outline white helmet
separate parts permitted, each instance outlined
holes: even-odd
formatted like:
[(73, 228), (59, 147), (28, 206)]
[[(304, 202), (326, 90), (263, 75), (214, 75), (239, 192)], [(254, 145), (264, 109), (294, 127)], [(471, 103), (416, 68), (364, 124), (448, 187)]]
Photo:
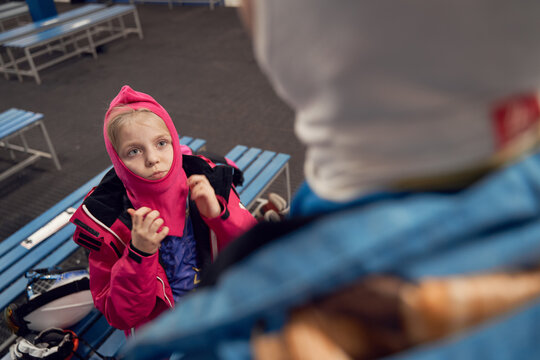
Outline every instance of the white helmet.
[(10, 304), (5, 310), (4, 315), (7, 323), (13, 332), (19, 335), (23, 335), (31, 331), (39, 332), (49, 328), (66, 328), (76, 323), (86, 316), (93, 308), (93, 302), (89, 287), (89, 272), (85, 269), (79, 269), (61, 270), (53, 267), (52, 269), (37, 269), (31, 270), (25, 274), (28, 280), (26, 301), (22, 305)]

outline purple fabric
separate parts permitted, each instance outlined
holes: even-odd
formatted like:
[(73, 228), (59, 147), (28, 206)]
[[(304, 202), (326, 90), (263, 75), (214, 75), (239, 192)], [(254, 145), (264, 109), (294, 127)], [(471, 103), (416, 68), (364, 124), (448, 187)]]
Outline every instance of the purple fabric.
[(183, 237), (173, 236), (167, 236), (161, 244), (160, 250), (160, 257), (167, 276), (167, 278), (171, 287), (175, 303), (184, 295), (196, 287), (199, 277), (196, 256), (196, 246), (191, 218), (187, 217), (184, 229)]

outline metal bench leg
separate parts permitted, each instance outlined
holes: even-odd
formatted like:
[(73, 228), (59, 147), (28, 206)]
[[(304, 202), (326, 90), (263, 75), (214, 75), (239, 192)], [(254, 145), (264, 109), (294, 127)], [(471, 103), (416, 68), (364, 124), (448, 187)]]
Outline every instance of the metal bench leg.
[(4, 61), (2, 53), (0, 51), (0, 66), (2, 70), (3, 72), (4, 70), (4, 76), (6, 80), (9, 80), (9, 76), (7, 72), (7, 65)]
[(71, 35), (70, 40), (71, 38), (71, 42), (73, 45), (74, 49), (78, 56), (79, 57), (81, 57), (82, 53), (81, 49), (79, 48), (78, 41), (74, 36), (75, 35)]
[(289, 167), (289, 163), (287, 162), (285, 166), (286, 187), (287, 195), (287, 205), (290, 209), (291, 199), (291, 191), (290, 178)]
[(8, 149), (9, 149), (10, 156), (12, 160), (16, 160), (15, 152), (13, 150), (11, 146), (11, 145), (7, 139), (6, 138), (3, 142), (5, 143), (5, 147)]
[(61, 166), (55, 151), (52, 143), (49, 136), (44, 123), (42, 120), (38, 120), (44, 137), (50, 152), (53, 161), (57, 169), (57, 170), (61, 170)]
[(93, 41), (92, 35), (89, 28), (88, 30), (87, 28), (86, 32), (88, 39), (89, 45), (89, 49), (92, 54), (94, 59), (97, 59), (97, 54), (96, 47)]
[(19, 136), (23, 145), (24, 151), (26, 153), (30, 152), (28, 151), (29, 149), (28, 144), (25, 137), (23, 132), (21, 131), (19, 134)]
[(25, 52), (27, 60), (30, 66), (31, 72), (33, 75), (38, 85), (41, 84), (41, 80), (39, 76), (38, 72), (33, 59), (30, 52), (30, 48), (25, 48)]
[(139, 37), (142, 41), (143, 38), (143, 35), (142, 28), (138, 14), (136, 7), (134, 10), (134, 19), (137, 29), (138, 35), (139, 33)]
[(62, 39), (61, 37), (60, 42), (60, 46), (64, 54), (68, 52), (67, 51), (66, 45), (63, 37)]
[(16, 62), (12, 53), (11, 48), (8, 47), (7, 50), (10, 61), (13, 63), (15, 71), (19, 81), (22, 82), (22, 77), (18, 68), (17, 62)]
[(122, 16), (118, 18), (118, 20), (120, 24), (121, 31), (124, 38), (127, 38), (127, 34), (125, 25), (123, 17)]

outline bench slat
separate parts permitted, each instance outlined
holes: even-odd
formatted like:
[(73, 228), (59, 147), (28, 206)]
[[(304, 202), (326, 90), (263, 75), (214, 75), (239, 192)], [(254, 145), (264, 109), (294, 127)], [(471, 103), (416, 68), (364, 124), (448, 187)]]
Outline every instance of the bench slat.
[(262, 150), (257, 148), (252, 148), (247, 151), (247, 152), (243, 153), (241, 157), (236, 161), (235, 162), (239, 169), (240, 168), (244, 173), (244, 177), (246, 177), (246, 169), (250, 163), (252, 163), (262, 152)]
[(17, 124), (17, 122), (29, 117), (33, 115), (34, 114), (33, 112), (16, 109), (18, 111), (12, 112), (10, 112), (9, 115), (3, 118), (0, 124), (0, 129), (5, 128), (9, 126)]
[(184, 136), (180, 139), (180, 143), (183, 145), (187, 145), (191, 143), (193, 139), (193, 138), (188, 136)]
[(1, 123), (8, 123), (20, 116), (23, 116), (29, 112), (22, 110), (13, 108), (3, 113), (2, 112)]
[[(22, 258), (36, 249), (48, 240), (46, 239), (33, 246), (32, 248), (28, 249), (22, 245), (13, 247), (11, 250), (0, 257), (0, 280), (4, 276), (3, 272), (8, 270), (12, 264), (19, 262)], [(74, 204), (73, 207), (76, 208), (81, 204), (83, 199), (81, 198), (78, 203)], [(57, 232), (54, 234), (58, 234), (58, 230)], [(1, 284), (0, 289), (1, 291)]]
[[(114, 332), (115, 329), (110, 326), (104, 316), (100, 316), (86, 331), (76, 334), (89, 343), (92, 347), (96, 348), (97, 347)], [(80, 355), (84, 358), (88, 356), (91, 350), (87, 345), (82, 342), (80, 342), (76, 353)]]
[[(248, 187), (240, 194), (241, 202), (247, 206), (245, 207), (249, 207), (259, 194), (268, 186), (290, 159), (290, 155), (280, 153), (274, 157), (270, 164), (267, 165), (257, 178), (253, 180), (250, 186)], [(264, 179), (260, 181), (258, 179)]]
[(38, 245), (24, 256), (19, 259), (19, 262), (24, 262), (26, 269), (19, 267), (13, 266), (7, 269), (0, 276), (0, 291), (3, 291), (6, 285), (10, 284), (18, 278), (24, 276), (25, 272), (36, 264), (54, 249), (55, 249), (68, 239), (70, 239), (75, 231), (75, 226), (70, 223), (69, 224)]
[(194, 139), (190, 144), (189, 146), (193, 151), (194, 152), (198, 151), (200, 149), (204, 146), (206, 142), (204, 140), (200, 139)]
[(0, 121), (4, 120), (2, 119), (7, 119), (9, 118), (18, 112), (23, 111), (15, 108), (11, 108), (11, 109), (5, 111), (1, 113), (0, 114)]
[(10, 135), (43, 118), (43, 114), (35, 113), (27, 112), (27, 113), (19, 117), (12, 119), (8, 123), (0, 124), (0, 139)]
[(180, 138), (180, 143), (183, 145), (189, 146), (192, 150), (194, 152), (198, 151), (201, 148), (206, 144), (206, 140), (201, 139), (197, 138), (193, 138), (188, 136), (184, 136)]
[(237, 189), (238, 192), (242, 193), (243, 189), (248, 187), (251, 182), (259, 173), (271, 160), (275, 156), (275, 152), (268, 151), (264, 151), (246, 170), (242, 169), (244, 172), (244, 182), (242, 186), (238, 186)]
[(55, 25), (59, 24), (104, 8), (105, 8), (105, 4), (89, 4), (78, 8), (67, 11), (56, 16), (14, 28), (0, 33), (0, 44), (18, 37), (21, 37), (30, 33), (40, 31)]
[[(115, 330), (99, 348), (98, 352), (104, 356), (109, 356), (111, 357), (117, 355), (118, 351), (126, 342), (126, 337), (123, 331), (119, 330)], [(95, 354), (89, 360), (101, 360), (103, 359)]]
[[(46, 258), (37, 264), (34, 265), (33, 268), (47, 268), (55, 266), (64, 260), (76, 250), (78, 246), (74, 241), (71, 241), (71, 233), (68, 240), (61, 246), (57, 248)], [(21, 276), (12, 284), (0, 292), (0, 309), (4, 308), (12, 302), (25, 290), (27, 283), (27, 279)]]
[(242, 154), (249, 149), (245, 146), (241, 145), (238, 145), (230, 151), (225, 155), (225, 157), (235, 162), (239, 159)]

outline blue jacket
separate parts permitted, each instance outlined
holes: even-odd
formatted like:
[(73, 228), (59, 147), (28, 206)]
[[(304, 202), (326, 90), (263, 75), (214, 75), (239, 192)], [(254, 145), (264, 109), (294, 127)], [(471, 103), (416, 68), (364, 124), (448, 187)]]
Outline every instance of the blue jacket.
[[(492, 174), (464, 190), (452, 193), (418, 193), (393, 196), (383, 194), (344, 205), (342, 210), (335, 209), (305, 223), (258, 248), (238, 263), (227, 265), (214, 286), (201, 289), (187, 297), (185, 302), (150, 326), (126, 346), (124, 353), (128, 359), (147, 359), (177, 351), (191, 358), (250, 359), (249, 337), (254, 325), (262, 321), (269, 327), (279, 328), (283, 324), (288, 310), (318, 295), (330, 293), (367, 275), (377, 273), (391, 273), (413, 279), (429, 275), (435, 276), (481, 272), (537, 264), (540, 257), (540, 155), (536, 154)], [(458, 337), (449, 338), (395, 355), (391, 359), (540, 359), (540, 344), (536, 335), (540, 333), (540, 301), (535, 301), (517, 311), (472, 329)], [(302, 190), (295, 208), (302, 209), (302, 202), (313, 201), (312, 208), (318, 204)]]

